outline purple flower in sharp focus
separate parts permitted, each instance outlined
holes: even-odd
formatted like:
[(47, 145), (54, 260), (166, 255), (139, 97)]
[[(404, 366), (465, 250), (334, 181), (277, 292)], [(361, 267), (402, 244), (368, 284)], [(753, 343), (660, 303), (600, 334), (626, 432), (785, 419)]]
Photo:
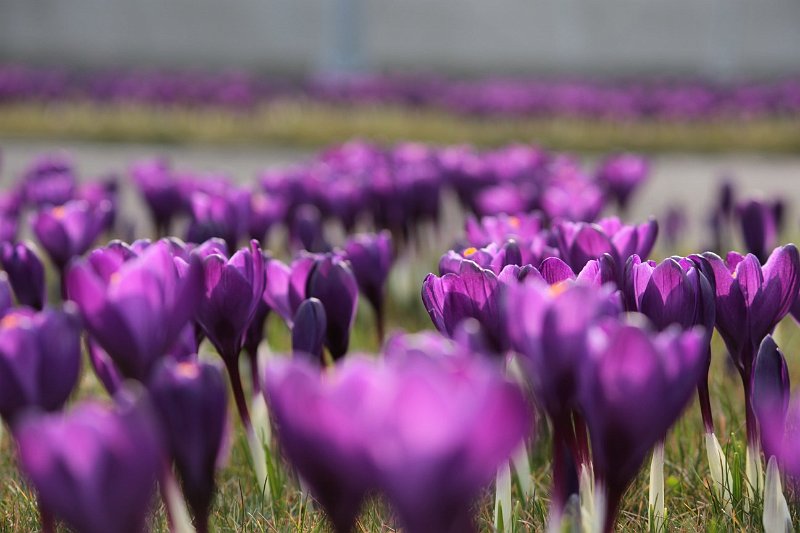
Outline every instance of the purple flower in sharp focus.
[(167, 160), (161, 159), (150, 159), (137, 162), (130, 168), (130, 173), (150, 212), (159, 236), (164, 236), (169, 230), (170, 224), (173, 219), (183, 208), (179, 186)]
[[(125, 254), (124, 247), (90, 255), (90, 259), (76, 261), (67, 272), (67, 288), (69, 297), (77, 303), (91, 336), (108, 354), (124, 376), (144, 382), (148, 379), (157, 361), (168, 353), (196, 310), (202, 289), (202, 266), (199, 258), (190, 260), (181, 273), (166, 241), (159, 241), (144, 250), (139, 256), (122, 262), (120, 254)], [(96, 267), (100, 259), (96, 255), (108, 257), (103, 260), (117, 265), (117, 269), (104, 271)]]
[(590, 433), (593, 465), (596, 483), (605, 493), (607, 502), (605, 531), (612, 531), (622, 497), (653, 445), (663, 439), (668, 430), (676, 421), (686, 406), (705, 369), (707, 334), (700, 328), (681, 333), (678, 328), (671, 328), (657, 335), (634, 324), (611, 320), (594, 328), (590, 335), (591, 357), (582, 369), (583, 377), (579, 403)]
[(619, 154), (607, 157), (596, 171), (596, 180), (617, 203), (624, 212), (627, 208), (631, 195), (638, 188), (647, 180), (650, 168), (648, 158), (635, 154)]
[(323, 363), (323, 350), (327, 329), (327, 319), (324, 306), (318, 298), (309, 298), (300, 304), (293, 320), (292, 331), (292, 353), (306, 353), (319, 363)]
[(714, 286), (716, 295), (716, 326), (742, 379), (746, 400), (745, 405), (747, 417), (748, 441), (755, 444), (757, 433), (750, 400), (753, 366), (758, 348), (762, 341), (788, 312), (797, 295), (800, 284), (800, 256), (796, 247), (791, 244), (775, 249), (765, 264), (761, 265), (756, 257), (750, 254), (744, 257), (734, 252), (729, 253), (725, 260), (710, 252), (691, 257)]
[(13, 244), (9, 242), (1, 242), (0, 247), (0, 263), (8, 275), (8, 279), (13, 289), (18, 303), (41, 311), (46, 301), (46, 288), (44, 267), (32, 244), (26, 243)]
[(81, 366), (80, 321), (73, 306), (67, 305), (64, 311), (47, 309), (38, 313), (28, 308), (17, 308), (6, 313), (0, 321), (0, 414), (7, 423), (13, 425), (24, 410), (31, 408), (54, 411), (62, 407), (78, 381)]
[(61, 271), (73, 257), (81, 255), (86, 252), (102, 231), (106, 215), (111, 208), (109, 202), (104, 202), (97, 206), (93, 206), (87, 202), (80, 200), (74, 200), (58, 206), (43, 208), (34, 215), (32, 222), (33, 231), (41, 245), (57, 268)]
[(362, 294), (370, 304), (375, 312), (379, 338), (382, 342), (384, 327), (384, 296), (386, 282), (393, 263), (393, 255), (391, 235), (387, 230), (374, 234), (355, 235), (345, 243), (343, 255), (348, 260)]
[(589, 260), (596, 259), (606, 252), (614, 259), (616, 265), (624, 265), (628, 257), (634, 254), (646, 258), (653, 248), (658, 231), (658, 223), (653, 219), (639, 225), (624, 225), (616, 216), (600, 220), (596, 224), (565, 222), (558, 223), (555, 229), (558, 240), (561, 258), (566, 262), (577, 272), (581, 270)]
[(356, 279), (348, 261), (333, 254), (324, 254), (316, 258), (315, 263), (307, 278), (306, 291), (306, 297), (319, 299), (325, 309), (327, 328), (325, 338), (325, 344), (334, 360), (341, 358), (348, 352), (350, 332), (354, 324), (358, 301), (358, 287)]
[(778, 239), (778, 222), (776, 218), (773, 204), (755, 199), (740, 202), (736, 210), (741, 227), (742, 234), (746, 249), (762, 262), (766, 261), (770, 250), (776, 246)]
[(35, 489), (42, 508), (80, 533), (105, 533), (111, 531), (123, 533), (139, 533), (143, 530), (155, 487), (157, 473), (162, 463), (161, 443), (151, 409), (143, 397), (131, 399), (122, 395), (114, 408), (93, 403), (83, 403), (69, 413), (37, 416), (24, 419), (14, 431), (18, 446), (20, 467)]
[(501, 245), (492, 243), (482, 248), (469, 247), (460, 252), (452, 250), (442, 256), (439, 263), (439, 269), (440, 275), (459, 272), (461, 263), (466, 260), (473, 261), (482, 268), (490, 270), (498, 275), (507, 265), (523, 266), (522, 252), (517, 242), (512, 239)]
[(240, 415), (247, 427), (250, 423), (239, 372), (238, 358), (243, 346), (245, 335), (254, 317), (265, 289), (265, 266), (264, 256), (256, 241), (251, 241), (249, 248), (242, 248), (229, 259), (219, 254), (210, 254), (203, 259), (204, 287), (195, 315), (196, 320), (225, 363), (231, 380)]
[(753, 409), (759, 424), (762, 448), (767, 459), (780, 454), (781, 441), (777, 436), (782, 434), (787, 414), (790, 394), (790, 383), (787, 364), (782, 352), (774, 341), (771, 335), (767, 335), (761, 343), (754, 365), (752, 401)]
[(193, 513), (195, 526), (199, 532), (208, 532), (208, 517), (215, 488), (215, 472), (226, 436), (227, 424), (227, 393), (224, 375), (218, 367), (212, 364), (198, 361), (166, 361), (155, 372), (148, 386), (156, 415), (160, 422), (167, 446), (180, 477), (185, 498)]
[(474, 318), (480, 323), (490, 344), (499, 354), (509, 348), (501, 316), (500, 301), (505, 287), (529, 276), (540, 277), (538, 271), (531, 266), (521, 267), (514, 265), (508, 265), (497, 274), (481, 267), (473, 261), (463, 260), (460, 264), (458, 271), (447, 273), (440, 277), (430, 273), (424, 280), (422, 288), (422, 297), (423, 303), (436, 328), (443, 334), (452, 337), (461, 321), (467, 318)]
[(60, 205), (65, 203), (72, 199), (76, 188), (76, 177), (73, 159), (64, 153), (52, 153), (39, 156), (25, 171), (23, 177), (24, 196), (28, 204), (37, 207)]

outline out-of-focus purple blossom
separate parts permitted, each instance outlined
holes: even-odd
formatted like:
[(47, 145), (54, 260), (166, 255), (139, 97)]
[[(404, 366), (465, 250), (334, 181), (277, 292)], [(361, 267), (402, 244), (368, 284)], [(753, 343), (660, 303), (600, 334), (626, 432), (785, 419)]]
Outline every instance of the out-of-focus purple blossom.
[(230, 188), (219, 194), (210, 194), (202, 192), (197, 192), (191, 195), (191, 221), (188, 229), (187, 240), (191, 242), (199, 243), (214, 237), (219, 237), (225, 241), (229, 250), (235, 250), (239, 239), (245, 234), (250, 200), (248, 191), (244, 189)]
[(580, 391), (580, 405), (590, 433), (593, 465), (596, 484), (606, 495), (605, 531), (612, 531), (623, 495), (636, 474), (650, 449), (664, 437), (686, 406), (705, 369), (707, 334), (700, 328), (681, 333), (677, 327), (656, 335), (635, 324), (610, 320), (592, 329), (590, 336), (591, 356), (582, 368), (584, 385)]
[[(180, 274), (166, 242), (160, 241), (145, 249), (139, 256), (123, 261), (114, 249), (91, 255), (89, 260), (81, 260), (74, 263), (67, 273), (67, 291), (70, 298), (78, 304), (87, 327), (95, 341), (107, 352), (123, 376), (146, 382), (156, 364), (173, 346), (196, 310), (202, 287), (202, 266), (199, 258), (193, 258)], [(116, 270), (97, 269), (99, 256), (107, 256), (116, 266)]]
[(226, 436), (227, 424), (227, 392), (223, 373), (217, 366), (199, 361), (189, 362), (167, 361), (156, 370), (148, 387), (158, 419), (169, 451), (180, 477), (185, 498), (193, 514), (194, 525), (200, 533), (208, 532), (208, 517), (215, 489), (215, 473)]
[(67, 306), (64, 311), (49, 309), (37, 313), (31, 309), (22, 307), (6, 312), (0, 321), (0, 414), (6, 423), (14, 426), (23, 410), (34, 408), (54, 412), (62, 407), (78, 381), (81, 366), (80, 321), (73, 306)]
[(80, 405), (69, 413), (35, 416), (23, 420), (14, 433), (18, 446), (20, 467), (36, 491), (42, 509), (80, 533), (102, 533), (113, 531), (124, 533), (139, 533), (143, 530), (156, 483), (157, 473), (162, 463), (161, 439), (150, 407), (144, 396), (130, 398), (123, 392), (114, 408), (88, 402)]
[(648, 178), (650, 167), (649, 160), (643, 156), (635, 154), (623, 153), (607, 157), (600, 165), (596, 172), (595, 180), (606, 190), (606, 192), (619, 206), (621, 211), (626, 212), (631, 196)]
[(663, 236), (667, 249), (673, 250), (681, 243), (684, 238), (684, 233), (687, 227), (687, 218), (685, 210), (681, 206), (675, 205), (667, 209), (664, 215), (662, 226), (664, 227)]
[(9, 283), (7, 274), (4, 272), (0, 272), (0, 317), (4, 316), (14, 305), (11, 286)]
[(59, 270), (63, 270), (67, 264), (69, 260), (86, 252), (103, 230), (107, 215), (111, 208), (110, 202), (103, 202), (95, 207), (83, 200), (74, 200), (55, 207), (46, 207), (37, 212), (33, 218), (32, 223), (33, 232), (52, 261)]
[(249, 238), (257, 240), (263, 244), (267, 242), (268, 235), (271, 228), (284, 221), (286, 214), (286, 203), (280, 198), (269, 194), (258, 192), (253, 192), (250, 196), (250, 207), (248, 213), (247, 233)]
[(76, 188), (76, 177), (73, 159), (67, 154), (60, 151), (48, 154), (44, 154), (35, 159), (25, 171), (22, 178), (23, 182), (25, 199), (27, 203), (37, 208), (60, 205), (65, 203), (72, 199)]
[(18, 304), (41, 310), (46, 302), (46, 287), (44, 267), (31, 243), (22, 243), (12, 244), (8, 242), (0, 242), (0, 263), (7, 274)]
[(345, 243), (343, 252), (350, 265), (362, 294), (371, 305), (375, 313), (379, 340), (382, 341), (384, 329), (384, 311), (385, 285), (394, 260), (391, 235), (387, 230), (379, 233), (357, 235), (352, 237)]
[(276, 259), (269, 259), (266, 264), (266, 274), (267, 280), (263, 298), (267, 305), (282, 318), (290, 329), (292, 325), (293, 318), (301, 302), (306, 299), (308, 277), (316, 262), (315, 256), (310, 254), (302, 254), (289, 265), (287, 265)]
[(466, 260), (473, 261), (482, 268), (490, 270), (498, 275), (508, 265), (524, 266), (520, 248), (516, 241), (510, 240), (500, 245), (492, 243), (482, 248), (469, 247), (460, 252), (451, 250), (442, 256), (439, 263), (439, 271), (441, 275), (460, 271), (462, 262)]
[(756, 199), (751, 199), (739, 203), (736, 207), (736, 213), (739, 220), (743, 238), (747, 251), (757, 257), (760, 262), (765, 262), (771, 250), (776, 246), (778, 239), (778, 222), (775, 215), (774, 204)]
[(130, 167), (130, 174), (141, 195), (144, 199), (151, 214), (157, 233), (160, 237), (165, 236), (168, 232), (173, 219), (183, 208), (179, 187), (168, 161), (160, 158), (137, 161)]
[(304, 250), (313, 253), (323, 253), (328, 252), (332, 249), (325, 239), (324, 235), (323, 222), (320, 212), (315, 206), (306, 204), (299, 207), (295, 212), (289, 226), (289, 237), (293, 250)]

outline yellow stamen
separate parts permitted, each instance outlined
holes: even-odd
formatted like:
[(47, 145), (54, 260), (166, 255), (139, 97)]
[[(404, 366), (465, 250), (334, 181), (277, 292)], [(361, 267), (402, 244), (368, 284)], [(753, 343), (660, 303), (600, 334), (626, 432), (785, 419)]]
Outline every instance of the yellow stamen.
[(63, 219), (66, 213), (64, 206), (58, 206), (53, 208), (51, 212), (52, 212), (53, 217), (59, 220)]
[(193, 379), (198, 377), (199, 373), (199, 367), (197, 364), (190, 362), (181, 362), (176, 365), (176, 373), (180, 376), (189, 379)]
[(478, 250), (474, 247), (469, 247), (463, 252), (463, 256), (465, 257), (469, 257), (476, 253), (477, 251)]
[(562, 293), (569, 287), (568, 280), (564, 280), (554, 284), (549, 287), (549, 292), (552, 297), (556, 297)]
[(510, 217), (509, 216), (508, 222), (511, 227), (515, 228), (519, 228), (520, 226), (520, 221), (518, 217), (514, 216)]

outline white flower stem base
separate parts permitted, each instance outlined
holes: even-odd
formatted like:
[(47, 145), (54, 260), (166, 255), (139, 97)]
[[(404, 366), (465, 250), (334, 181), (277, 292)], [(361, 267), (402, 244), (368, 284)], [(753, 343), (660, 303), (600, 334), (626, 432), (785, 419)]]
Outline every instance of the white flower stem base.
[(665, 497), (664, 474), (664, 442), (660, 440), (653, 449), (650, 470), (649, 499), (648, 526), (650, 531), (665, 531), (665, 520), (666, 516)]
[(507, 461), (498, 469), (496, 481), (496, 492), (494, 518), (495, 531), (506, 533), (510, 533), (512, 529), (511, 491), (511, 470)]
[(725, 511), (729, 516), (732, 512), (731, 493), (733, 485), (731, 472), (728, 466), (724, 452), (716, 436), (712, 431), (705, 434), (705, 442), (710, 472), (712, 487), (720, 500)]

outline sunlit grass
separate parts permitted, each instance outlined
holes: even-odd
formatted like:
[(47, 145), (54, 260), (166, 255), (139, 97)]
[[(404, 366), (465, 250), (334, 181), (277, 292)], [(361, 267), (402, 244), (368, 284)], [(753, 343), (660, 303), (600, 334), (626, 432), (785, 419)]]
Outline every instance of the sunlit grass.
[(702, 121), (660, 121), (645, 119), (626, 121), (603, 119), (513, 117), (489, 119), (458, 115), (435, 109), (410, 109), (394, 106), (338, 106), (308, 101), (289, 100), (263, 105), (247, 112), (211, 107), (187, 107), (79, 102), (50, 104), (22, 103), (0, 105), (0, 136), (23, 138), (63, 138), (118, 142), (142, 142), (239, 144), (244, 143), (319, 147), (359, 136), (387, 144), (408, 140), (440, 144), (469, 143), (487, 147), (534, 140), (549, 148), (589, 151), (629, 150), (654, 151), (724, 152), (740, 151), (793, 152), (800, 149), (800, 122), (795, 117), (750, 119), (725, 117)]

